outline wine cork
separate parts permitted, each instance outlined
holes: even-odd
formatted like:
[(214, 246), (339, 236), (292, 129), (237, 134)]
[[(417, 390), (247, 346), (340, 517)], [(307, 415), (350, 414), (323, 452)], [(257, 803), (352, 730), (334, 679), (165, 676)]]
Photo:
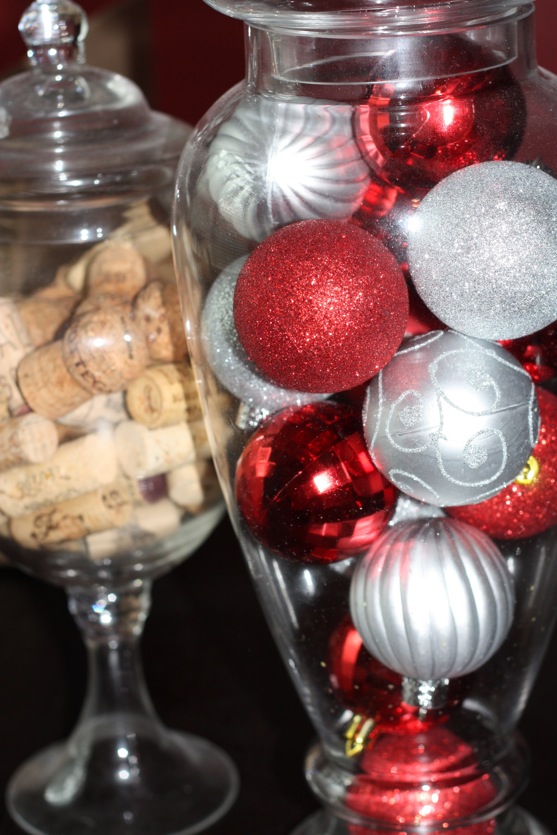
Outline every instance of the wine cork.
[(129, 418), (125, 406), (124, 395), (121, 391), (109, 394), (99, 394), (89, 398), (82, 405), (58, 418), (56, 423), (77, 429), (83, 434), (95, 431), (103, 423), (115, 424)]
[(58, 336), (64, 324), (69, 318), (77, 302), (77, 298), (72, 292), (57, 297), (41, 290), (17, 302), (17, 308), (21, 318), (28, 331), (33, 347), (40, 347), (54, 340)]
[(220, 487), (215, 469), (211, 461), (200, 461), (182, 465), (167, 474), (167, 488), (169, 498), (182, 508), (190, 513), (197, 513), (215, 503), (220, 496)]
[(151, 430), (135, 421), (124, 421), (116, 427), (114, 435), (118, 459), (123, 472), (131, 478), (138, 479), (165, 473), (187, 462), (195, 460), (196, 450), (190, 425), (183, 423)]
[(149, 353), (152, 359), (159, 362), (181, 362), (187, 357), (187, 347), (184, 327), (176, 285), (158, 280), (153, 280), (148, 283), (135, 298), (134, 307), (137, 319), (146, 337)]
[(34, 413), (29, 413), (19, 417), (15, 417), (0, 424), (0, 470), (6, 470), (19, 465), (33, 463), (39, 463), (49, 459), (56, 452), (59, 440), (55, 424), (50, 420)]
[(99, 433), (85, 436), (60, 445), (54, 455), (43, 463), (25, 465), (7, 470), (0, 479), (0, 510), (8, 516), (13, 517), (29, 514), (41, 509), (46, 506), (70, 499), (116, 481), (119, 471), (115, 448), (112, 435), (108, 433)]
[(146, 342), (142, 332), (132, 317), (117, 309), (100, 309), (74, 318), (65, 332), (62, 344), (62, 351), (65, 364), (75, 381), (92, 394), (117, 392), (122, 390), (145, 369), (149, 358)]
[(127, 525), (87, 536), (85, 540), (89, 557), (94, 560), (106, 559), (115, 556), (120, 552), (127, 553), (132, 549), (151, 547), (158, 541), (175, 532), (180, 526), (181, 511), (169, 499), (161, 499), (159, 502), (139, 508), (135, 508), (131, 521)]
[(126, 210), (126, 222), (117, 229), (113, 236), (114, 241), (124, 237), (131, 238), (139, 252), (147, 259), (155, 264), (172, 258), (171, 239), (169, 225), (166, 221), (162, 223), (155, 218), (147, 201), (142, 201)]
[(126, 298), (120, 295), (108, 293), (104, 293), (85, 297), (75, 308), (74, 313), (76, 317), (86, 313), (90, 313), (107, 308), (120, 310), (126, 314), (130, 314), (131, 308), (130, 301)]
[(183, 421), (198, 420), (202, 418), (201, 405), (199, 399), (193, 370), (188, 362), (179, 364), (165, 364), (149, 368), (139, 377), (130, 384), (126, 392), (126, 405), (129, 413), (134, 420), (150, 428), (155, 428), (172, 425)]
[(17, 368), (17, 382), (25, 401), (33, 411), (48, 418), (55, 419), (72, 411), (90, 399), (90, 393), (74, 379), (69, 372), (63, 359), (62, 342), (58, 340), (36, 349), (22, 358)]
[(85, 283), (85, 289), (88, 296), (110, 294), (131, 299), (140, 291), (147, 281), (147, 269), (144, 259), (130, 241), (109, 241), (94, 254), (88, 265)]
[(25, 547), (38, 548), (49, 546), (66, 541), (79, 540), (92, 533), (124, 525), (131, 519), (133, 506), (126, 488), (115, 483), (65, 501), (58, 502), (33, 513), (12, 519), (10, 523), (10, 533), (17, 542)]
[(31, 351), (34, 347), (26, 327), (21, 318), (14, 299), (6, 297), (0, 297), (0, 405), (0, 412), (14, 414), (24, 405), (24, 400), (16, 381), (16, 370), (22, 358)]

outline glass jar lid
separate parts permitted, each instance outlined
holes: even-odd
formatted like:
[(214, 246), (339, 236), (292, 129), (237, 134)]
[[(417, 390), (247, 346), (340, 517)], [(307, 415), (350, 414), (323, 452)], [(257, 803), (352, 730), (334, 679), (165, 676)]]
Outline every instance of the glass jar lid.
[(461, 25), (467, 22), (477, 23), (523, 13), (532, 6), (533, 0), (204, 0), (208, 5), (229, 16), (240, 18), (257, 27), (318, 32), (331, 35), (373, 28), (375, 32), (383, 30), (389, 33), (397, 29), (421, 28), (425, 26), (435, 28), (441, 25)]
[(169, 162), (174, 168), (187, 136), (189, 128), (179, 121), (150, 109), (142, 92), (132, 81), (118, 74), (85, 64), (84, 42), (88, 29), (86, 13), (70, 0), (35, 0), (22, 15), (19, 28), (26, 45), (30, 68), (0, 83), (0, 200), (29, 199), (30, 196), (101, 197), (103, 193), (152, 189), (168, 178)]

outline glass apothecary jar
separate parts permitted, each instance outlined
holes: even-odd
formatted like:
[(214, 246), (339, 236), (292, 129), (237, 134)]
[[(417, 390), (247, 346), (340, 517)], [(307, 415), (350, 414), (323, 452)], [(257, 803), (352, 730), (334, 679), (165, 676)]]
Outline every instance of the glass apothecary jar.
[(169, 217), (177, 162), (191, 127), (150, 108), (141, 90), (127, 78), (85, 63), (84, 42), (88, 26), (83, 9), (68, 0), (50, 0), (30, 4), (19, 22), (31, 67), (0, 83), (0, 547), (13, 563), (45, 581), (63, 585), (89, 651), (89, 687), (81, 717), (69, 741), (45, 750), (19, 768), (8, 789), (8, 807), (20, 826), (32, 833), (196, 833), (222, 815), (235, 797), (238, 777), (227, 756), (207, 741), (163, 728), (150, 702), (141, 673), (139, 638), (149, 610), (151, 581), (195, 551), (222, 518), (224, 507), (209, 448), (181, 318), (171, 248)]
[(214, 9), (245, 21), (247, 77), (212, 106), (188, 141), (178, 172), (173, 227), (174, 250), (189, 342), (200, 383), (210, 441), (228, 508), (276, 641), (316, 730), (318, 741), (307, 757), (307, 778), (324, 810), (297, 828), (296, 835), (363, 835), (368, 832), (537, 832), (543, 827), (514, 804), (528, 776), (526, 748), (516, 729), (554, 624), (557, 569), (555, 561), (557, 402), (556, 396), (557, 242), (557, 79), (536, 65), (533, 2), (512, 0), (284, 0), (206, 0)]

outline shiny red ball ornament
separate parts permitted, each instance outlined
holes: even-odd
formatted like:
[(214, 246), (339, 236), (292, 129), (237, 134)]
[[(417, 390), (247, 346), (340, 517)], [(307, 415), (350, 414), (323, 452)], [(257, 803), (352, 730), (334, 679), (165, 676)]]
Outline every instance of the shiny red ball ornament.
[(326, 401), (284, 410), (263, 422), (249, 440), (238, 462), (235, 483), (236, 499), (241, 516), (250, 533), (267, 548), (286, 557), (312, 563), (329, 563), (362, 553), (384, 528), (393, 512), (398, 490), (379, 473), (371, 460), (357, 413), (347, 406)]
[[(471, 747), (444, 725), (434, 725), (423, 731), (405, 735), (386, 733), (376, 738), (360, 759), (361, 774), (356, 777), (345, 798), (346, 807), (373, 821), (377, 827), (374, 831), (384, 834), (392, 830), (380, 828), (381, 822), (396, 827), (398, 831), (407, 825), (411, 830), (422, 827), (433, 835), (448, 831), (461, 835), (492, 835), (495, 831), (495, 821), (491, 818), (463, 827), (448, 828), (463, 818), (480, 813), (495, 800), (496, 790), (489, 776), (481, 772)], [(351, 823), (347, 828), (351, 835), (368, 835), (370, 828)]]
[(271, 235), (253, 251), (239, 274), (234, 297), (234, 319), (239, 339), (249, 358), (262, 374), (281, 387), (306, 392), (331, 393), (353, 388), (375, 375), (393, 356), (404, 335), (408, 314), (408, 293), (404, 276), (394, 257), (376, 238), (356, 226), (338, 221), (307, 220), (284, 227)]
[(498, 66), (499, 60), (471, 40), (452, 35), (433, 37), (416, 47), (415, 39), (408, 37), (377, 68), (376, 77), (386, 79), (375, 84), (367, 102), (357, 108), (354, 129), (359, 146), (372, 171), (390, 183), (405, 189), (431, 187), (456, 170), (482, 161), (511, 159), (519, 146), (524, 130), (526, 109), (521, 88), (507, 67)]
[(446, 508), (446, 512), (452, 516), (475, 526), (496, 539), (516, 539), (529, 537), (541, 533), (557, 523), (557, 397), (545, 389), (536, 387), (541, 422), (539, 436), (531, 456), (519, 478), (491, 498), (477, 504)]
[(340, 623), (331, 636), (329, 643), (328, 665), (331, 686), (343, 705), (366, 716), (373, 716), (379, 710), (387, 714), (395, 712), (400, 705), (401, 699), (402, 677), (397, 673), (386, 667), (368, 652), (359, 633), (354, 626), (348, 614)]

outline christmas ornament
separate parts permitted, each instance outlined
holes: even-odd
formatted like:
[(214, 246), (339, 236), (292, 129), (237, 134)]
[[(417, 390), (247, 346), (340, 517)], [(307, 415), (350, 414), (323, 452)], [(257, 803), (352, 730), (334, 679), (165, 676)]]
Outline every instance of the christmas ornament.
[[(460, 835), (492, 835), (496, 827), (495, 820), (488, 818), (466, 826), (451, 828), (451, 823), (474, 815), (491, 806), (496, 797), (496, 788), (488, 775), (483, 773), (471, 746), (447, 727), (437, 724), (417, 732), (405, 734), (385, 733), (378, 737), (360, 759), (360, 774), (356, 776), (347, 792), (345, 803), (347, 808), (377, 822), (395, 826), (422, 827), (434, 835), (447, 831)], [(368, 835), (369, 827), (348, 824), (349, 835)], [(383, 835), (392, 829), (376, 830)]]
[(437, 506), (472, 504), (496, 494), (521, 472), (537, 439), (539, 420), (534, 383), (519, 362), (499, 345), (478, 340), (450, 331), (433, 331), (407, 340), (385, 369), (370, 382), (364, 412), (364, 427), (373, 460), (386, 477), (410, 496)]
[(402, 340), (408, 317), (408, 293), (403, 275), (395, 260), (385, 247), (371, 235), (354, 226), (337, 221), (310, 220), (287, 226), (274, 233), (253, 252), (240, 272), (234, 297), (234, 317), (239, 339), (250, 359), (264, 375), (281, 387), (310, 392), (335, 392), (354, 387), (367, 380), (388, 362)]
[(247, 443), (237, 465), (235, 490), (239, 511), (250, 532), (265, 546), (282, 555), (308, 562), (332, 562), (363, 552), (387, 524), (396, 500), (397, 491), (377, 470), (369, 457), (356, 413), (345, 405), (323, 402), (284, 410), (263, 422)]
[(296, 221), (312, 218), (348, 219), (357, 208), (368, 186), (369, 175), (353, 136), (351, 124), (352, 109), (347, 105), (318, 100), (304, 99), (288, 100), (253, 96), (241, 103), (229, 119), (221, 125), (211, 145), (199, 188), (215, 200), (223, 217), (244, 237), (258, 242), (264, 240), (274, 229)]
[(458, 520), (443, 518), (400, 523), (385, 530), (358, 563), (351, 582), (350, 609), (352, 620), (369, 652), (382, 663), (404, 676), (417, 680), (432, 681), (462, 676), (484, 665), (503, 643), (511, 624), (514, 608), (514, 591), (512, 577), (498, 548), (486, 534)]
[(364, 158), (374, 172), (389, 182), (405, 189), (430, 187), (457, 170), (474, 163), (511, 158), (520, 145), (525, 125), (525, 103), (520, 87), (507, 67), (501, 66), (482, 48), (470, 40), (452, 35), (421, 39), (407, 38), (405, 42), (389, 52), (375, 70), (375, 77), (386, 79), (375, 84), (367, 103), (357, 106), (354, 124), (355, 134)]
[(408, 230), (408, 262), (413, 282), (426, 305), (448, 326), (473, 336), (494, 340), (519, 338), (545, 327), (557, 319), (557, 180), (537, 168), (515, 162), (485, 162), (451, 174), (427, 194), (416, 211)]
[(522, 366), (529, 374), (535, 383), (543, 383), (553, 378), (556, 373), (555, 358), (551, 356), (551, 349), (548, 350), (545, 333), (552, 329), (552, 325), (540, 332), (516, 340), (502, 340), (501, 345), (518, 359)]
[(427, 192), (423, 190), (416, 190), (406, 193), (376, 178), (373, 178), (360, 206), (349, 221), (371, 233), (387, 247), (395, 257), (403, 270), (407, 272), (408, 227), (421, 200)]
[(400, 704), (401, 696), (401, 677), (369, 654), (365, 647), (361, 636), (355, 627), (350, 617), (346, 615), (331, 636), (329, 643), (329, 654), (328, 659), (331, 686), (340, 699), (342, 704), (359, 713), (370, 716), (381, 710), (385, 713), (392, 714)]
[(249, 407), (273, 412), (291, 405), (299, 405), (317, 399), (326, 397), (328, 395), (302, 393), (278, 387), (262, 376), (248, 358), (245, 351), (238, 338), (233, 316), (233, 301), (238, 275), (246, 259), (245, 256), (229, 265), (219, 276), (210, 289), (203, 309), (202, 320), (202, 336), (205, 355), (213, 371), (223, 386)]
[(493, 497), (481, 503), (462, 507), (447, 508), (451, 516), (474, 525), (496, 539), (512, 539), (528, 537), (541, 533), (557, 523), (557, 396), (539, 387), (537, 393), (541, 423), (538, 441), (529, 460), (517, 479)]

